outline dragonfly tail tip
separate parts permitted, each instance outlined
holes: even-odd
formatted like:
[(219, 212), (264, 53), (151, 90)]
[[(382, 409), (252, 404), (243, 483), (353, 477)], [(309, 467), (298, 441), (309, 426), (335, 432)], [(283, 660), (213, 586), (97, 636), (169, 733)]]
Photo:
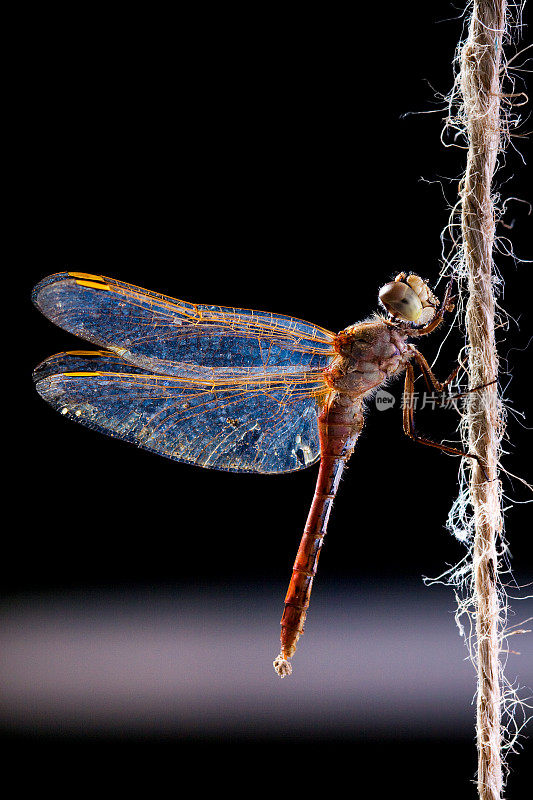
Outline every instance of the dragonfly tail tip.
[(290, 676), (292, 672), (292, 667), (288, 660), (284, 658), (281, 652), (274, 661), (273, 665), (276, 672), (280, 678), (284, 678), (286, 676)]

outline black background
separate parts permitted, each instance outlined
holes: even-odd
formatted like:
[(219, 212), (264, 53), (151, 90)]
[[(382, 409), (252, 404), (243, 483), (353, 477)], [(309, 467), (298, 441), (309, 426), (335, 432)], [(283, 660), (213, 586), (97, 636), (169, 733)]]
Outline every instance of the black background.
[[(31, 389), (31, 369), (47, 355), (78, 344), (39, 315), (29, 300), (32, 285), (48, 273), (73, 269), (107, 275), (187, 300), (269, 310), (300, 317), (336, 331), (376, 310), (377, 288), (401, 270), (412, 270), (435, 282), (440, 270), (440, 235), (456, 197), (465, 150), (443, 147), (440, 137), (446, 110), (434, 93), (447, 93), (453, 83), (451, 61), (463, 23), (449, 3), (416, 3), (386, 9), (359, 8), (354, 18), (323, 10), (289, 15), (287, 8), (244, 10), (230, 19), (227, 8), (174, 18), (66, 20), (43, 48), (37, 25), (27, 44), (32, 66), (23, 65), (13, 160), (17, 179), (11, 204), (17, 239), (16, 274), (21, 305), (10, 349), (17, 342), (18, 407), (25, 425), (12, 466), (17, 492), (18, 533), (4, 544), (3, 584), (9, 596), (74, 588), (162, 586), (182, 581), (202, 586), (236, 580), (263, 587), (289, 574), (316, 480), (316, 467), (298, 474), (275, 476), (233, 475), (178, 465), (69, 423), (44, 404)], [(330, 579), (409, 580), (439, 573), (465, 552), (443, 527), (456, 491), (456, 460), (405, 439), (398, 409), (371, 413), (339, 494), (320, 568)], [(441, 742), (438, 759), (423, 743), (319, 742), (305, 752), (328, 754), (324, 768), (342, 777), (356, 751), (363, 761), (376, 756), (404, 772), (400, 785), (417, 765), (417, 786), (431, 786), (443, 758), (462, 776), (474, 774), (474, 751), (471, 742)], [(513, 318), (499, 348), (512, 374), (507, 394), (516, 409), (528, 410), (530, 350), (529, 264), (498, 257), (506, 285), (503, 305)], [(100, 760), (111, 751), (117, 765), (134, 751), (164, 774), (175, 756), (170, 742), (116, 741), (32, 740), (35, 751)], [(221, 755), (238, 770), (251, 754), (261, 769), (278, 758), (299, 761), (301, 751), (281, 744), (189, 742), (192, 756)], [(517, 505), (508, 512), (507, 529), (517, 575), (531, 575), (528, 505)], [(531, 171), (512, 147), (500, 174), (503, 195), (531, 200)], [(531, 258), (531, 221), (526, 204), (510, 202), (505, 218), (517, 256)], [(531, 433), (510, 417), (508, 469), (526, 477)], [(436, 438), (452, 435), (457, 419), (450, 411), (420, 415), (420, 426)], [(462, 338), (451, 336), (434, 367), (441, 378), (451, 372)], [(526, 752), (517, 762), (509, 796), (518, 798), (528, 769)], [(441, 340), (438, 333), (420, 347), (432, 362)], [(527, 161), (531, 143), (520, 137), (513, 144)], [(519, 483), (505, 488), (517, 500), (529, 499)], [(373, 771), (367, 791), (380, 790)], [(311, 770), (300, 765), (296, 773), (308, 780)]]

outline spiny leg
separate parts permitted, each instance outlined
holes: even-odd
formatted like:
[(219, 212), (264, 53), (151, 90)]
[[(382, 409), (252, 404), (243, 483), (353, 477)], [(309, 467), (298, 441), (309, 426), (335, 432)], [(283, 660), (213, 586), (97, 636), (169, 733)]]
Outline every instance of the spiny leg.
[[(437, 448), (449, 454), (476, 459), (488, 480), (483, 464), (477, 455), (469, 453), (461, 449), (440, 443), (435, 442), (425, 437), (420, 436), (416, 431), (414, 421), (414, 406), (413, 402), (414, 390), (414, 370), (412, 365), (408, 363), (406, 371), (404, 394), (403, 419), (403, 427), (405, 434), (418, 443)], [(435, 387), (441, 392), (446, 383), (440, 383), (436, 381)], [(434, 376), (422, 355), (417, 353), (424, 361), (429, 369), (430, 375)], [(448, 380), (453, 379), (453, 373)]]
[[(443, 392), (444, 388), (452, 382), (461, 368), (461, 364), (458, 364), (447, 379), (443, 382), (438, 381), (424, 356), (419, 351), (415, 350), (414, 357), (421, 369), (422, 374), (427, 385), (430, 390), (434, 389), (439, 392)], [(497, 382), (496, 379), (485, 384), (481, 384), (477, 386), (459, 393), (447, 396), (446, 400), (459, 399), (469, 394), (482, 389)]]
[(434, 389), (439, 392), (443, 391), (445, 387), (451, 383), (461, 368), (460, 363), (456, 367), (444, 382), (439, 382), (433, 372), (425, 357), (418, 351), (414, 349), (414, 357), (420, 367), (422, 374), (429, 389)]

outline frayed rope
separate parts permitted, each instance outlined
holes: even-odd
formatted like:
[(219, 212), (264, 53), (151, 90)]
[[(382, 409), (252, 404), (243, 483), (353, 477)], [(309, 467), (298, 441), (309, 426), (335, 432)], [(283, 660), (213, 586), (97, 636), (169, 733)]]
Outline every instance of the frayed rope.
[[(502, 489), (499, 477), (501, 445), (506, 426), (505, 409), (496, 384), (488, 385), (498, 377), (499, 365), (495, 330), (506, 325), (497, 301), (502, 282), (493, 261), (499, 198), (494, 191), (493, 180), (500, 156), (505, 153), (511, 126), (517, 124), (507, 100), (513, 93), (503, 93), (502, 83), (508, 77), (503, 52), (504, 45), (511, 37), (510, 28), (520, 29), (521, 5), (512, 5), (517, 19), (511, 20), (506, 0), (474, 0), (469, 6), (468, 30), (456, 53), (456, 82), (449, 99), (449, 113), (446, 126), (467, 139), (467, 164), (459, 189), (459, 200), (452, 212), (448, 229), (452, 242), (452, 253), (445, 260), (444, 274), (454, 274), (460, 290), (458, 316), (464, 315), (469, 385), (486, 387), (470, 395), (461, 424), (462, 437), (466, 450), (478, 456), (485, 470), (475, 461), (461, 464), (459, 495), (450, 512), (448, 527), (471, 548), (462, 562), (439, 578), (455, 586), (458, 603), (457, 619), (461, 633), (465, 632), (460, 619), (465, 613), (472, 624), (467, 639), (477, 672), (477, 702), (478, 792), (481, 800), (501, 800), (505, 775), (504, 751), (511, 749), (519, 731), (515, 724), (513, 737), (508, 736), (516, 706), (520, 704), (516, 690), (504, 680), (502, 657), (506, 626), (507, 600), (501, 577), (508, 568), (508, 550), (503, 531)], [(466, 308), (463, 300), (465, 289), (467, 297)]]

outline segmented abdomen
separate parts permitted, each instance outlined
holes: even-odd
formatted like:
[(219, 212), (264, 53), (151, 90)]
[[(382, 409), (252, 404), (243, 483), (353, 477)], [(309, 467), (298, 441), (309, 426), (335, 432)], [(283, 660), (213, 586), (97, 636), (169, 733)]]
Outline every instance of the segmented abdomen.
[(283, 659), (288, 659), (294, 654), (299, 637), (303, 631), (311, 591), (321, 549), (327, 528), (328, 520), (345, 464), (351, 455), (363, 424), (360, 400), (351, 400), (345, 396), (337, 395), (321, 413), (318, 420), (321, 449), (321, 462), (313, 500), (294, 565), (292, 576), (285, 600), (285, 606), (281, 622), (281, 655)]

